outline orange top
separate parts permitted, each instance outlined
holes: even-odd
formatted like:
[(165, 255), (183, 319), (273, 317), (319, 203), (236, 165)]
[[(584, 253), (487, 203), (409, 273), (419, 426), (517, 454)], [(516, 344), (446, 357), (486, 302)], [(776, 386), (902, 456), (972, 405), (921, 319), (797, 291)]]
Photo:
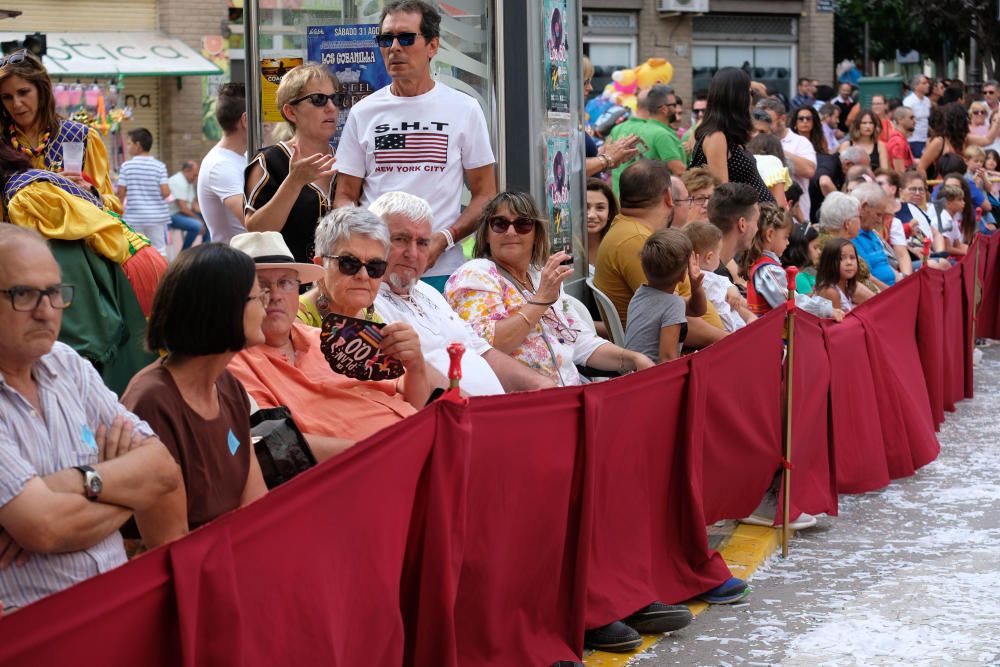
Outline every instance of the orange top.
[(284, 406), (289, 408), (296, 424), (303, 433), (356, 440), (361, 440), (417, 411), (396, 391), (396, 381), (369, 382), (352, 379), (332, 371), (321, 350), (320, 330), (295, 321), (292, 325), (291, 338), (297, 356), (293, 366), (277, 349), (265, 344), (246, 349), (237, 354), (227, 368), (239, 380), (261, 408)]

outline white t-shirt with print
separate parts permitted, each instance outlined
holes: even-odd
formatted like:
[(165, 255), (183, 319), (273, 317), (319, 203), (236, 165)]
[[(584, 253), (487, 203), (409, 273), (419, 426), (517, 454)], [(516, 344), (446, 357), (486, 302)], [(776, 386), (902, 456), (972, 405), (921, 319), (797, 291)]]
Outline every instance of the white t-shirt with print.
[(246, 156), (216, 145), (206, 155), (202, 161), (197, 183), (197, 197), (201, 211), (213, 241), (228, 243), (232, 237), (246, 231), (243, 222), (229, 211), (223, 203), (225, 199), (237, 195), (242, 196), (244, 192), (244, 173), (247, 163)]
[[(465, 171), (493, 164), (495, 160), (490, 144), (485, 117), (479, 104), (469, 96), (437, 82), (429, 92), (413, 97), (399, 97), (392, 94), (389, 85), (370, 95), (352, 108), (337, 149), (337, 167), (342, 173), (364, 179), (360, 204), (366, 207), (384, 192), (403, 191), (426, 199), (434, 212), (433, 229), (437, 231), (449, 228), (460, 215)], [(464, 262), (463, 250), (457, 245), (441, 255), (425, 276), (449, 275)]]

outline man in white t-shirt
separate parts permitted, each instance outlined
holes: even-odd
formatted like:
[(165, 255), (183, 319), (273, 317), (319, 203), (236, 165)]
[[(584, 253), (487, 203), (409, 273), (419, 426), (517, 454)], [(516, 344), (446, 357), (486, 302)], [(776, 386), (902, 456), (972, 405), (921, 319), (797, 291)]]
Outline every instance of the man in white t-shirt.
[[(450, 274), (465, 261), (459, 242), (473, 232), (483, 207), (496, 193), (493, 155), (483, 112), (475, 100), (436, 81), (430, 75), (430, 62), (439, 49), (440, 13), (428, 3), (416, 3), (420, 11), (411, 10), (412, 1), (401, 6), (399, 1), (388, 3), (381, 14), (379, 44), (392, 82), (352, 107), (337, 150), (337, 179), (335, 207), (359, 203), (366, 207), (384, 192), (403, 191), (422, 196), (434, 211), (428, 274), (423, 279), (440, 290)], [(462, 189), (467, 180), (472, 196), (465, 210), (461, 210)]]
[(203, 231), (204, 226), (197, 200), (196, 184), (199, 171), (199, 165), (196, 161), (187, 160), (182, 163), (181, 170), (173, 174), (168, 180), (168, 184), (172, 198), (168, 203), (171, 216), (170, 228), (181, 230), (184, 234), (182, 250), (189, 248)]
[(245, 88), (242, 83), (230, 83), (221, 87), (217, 98), (216, 117), (223, 132), (223, 138), (208, 153), (202, 161), (197, 181), (197, 193), (202, 213), (213, 241), (228, 243), (233, 236), (246, 232), (244, 221), (244, 170), (247, 163), (246, 154), (247, 130)]
[(451, 362), (446, 347), (453, 342), (462, 343), (466, 349), (462, 359), (461, 390), (472, 395), (485, 395), (555, 386), (552, 381), (511, 357), (495, 349), (473, 331), (468, 323), (456, 314), (438, 291), (419, 279), (427, 265), (431, 240), (431, 208), (423, 198), (402, 192), (390, 192), (382, 195), (371, 204), (370, 210), (385, 221), (389, 229), (390, 243), (387, 272), (375, 301), (375, 309), (386, 322), (404, 321), (410, 324), (418, 333), (426, 362), (446, 376)]
[(914, 158), (920, 158), (928, 140), (929, 120), (932, 105), (928, 94), (930, 90), (930, 81), (927, 76), (921, 74), (913, 78), (911, 85), (912, 92), (904, 98), (903, 105), (914, 112), (915, 127), (909, 139), (910, 145)]
[(791, 163), (794, 181), (802, 190), (802, 194), (799, 200), (800, 219), (809, 221), (811, 202), (809, 191), (809, 182), (815, 174), (817, 166), (817, 157), (815, 148), (808, 138), (791, 131), (787, 126), (787, 114), (784, 104), (775, 98), (766, 98), (758, 102), (757, 106), (765, 110), (772, 119), (772, 133), (781, 140), (782, 148), (786, 157)]

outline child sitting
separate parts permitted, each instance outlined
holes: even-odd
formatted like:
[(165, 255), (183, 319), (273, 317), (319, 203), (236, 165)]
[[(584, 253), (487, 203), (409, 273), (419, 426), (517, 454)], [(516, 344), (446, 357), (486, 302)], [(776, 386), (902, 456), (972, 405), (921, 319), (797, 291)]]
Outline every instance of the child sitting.
[(711, 223), (701, 222), (690, 222), (681, 229), (691, 242), (696, 262), (702, 271), (703, 279), (703, 287), (706, 297), (715, 307), (727, 332), (734, 332), (756, 318), (749, 310), (737, 287), (727, 278), (714, 272), (719, 267), (722, 233), (720, 229)]
[[(640, 285), (628, 305), (625, 344), (627, 349), (643, 353), (655, 363), (676, 359), (679, 355), (687, 332), (687, 315), (700, 318), (707, 309), (706, 297), (702, 287), (703, 274), (692, 256), (692, 246), (686, 235), (679, 230), (667, 228), (656, 231), (646, 239), (640, 254), (641, 263), (647, 283)], [(674, 292), (677, 284), (684, 279), (686, 273), (690, 279), (691, 295), (688, 303)]]
[(815, 286), (815, 294), (830, 300), (834, 306), (846, 313), (853, 309), (855, 292), (857, 285), (858, 263), (857, 252), (850, 240), (835, 237), (826, 243), (820, 257)]
[[(761, 211), (757, 232), (750, 247), (744, 254), (741, 268), (748, 281), (747, 299), (749, 308), (755, 315), (762, 315), (786, 302), (789, 297), (785, 270), (781, 265), (779, 257), (788, 246), (792, 223), (786, 213), (772, 203), (760, 204)], [(795, 292), (796, 306), (819, 317), (831, 317), (837, 321), (842, 321), (844, 314), (840, 309), (834, 308), (830, 300), (820, 297), (803, 295)]]

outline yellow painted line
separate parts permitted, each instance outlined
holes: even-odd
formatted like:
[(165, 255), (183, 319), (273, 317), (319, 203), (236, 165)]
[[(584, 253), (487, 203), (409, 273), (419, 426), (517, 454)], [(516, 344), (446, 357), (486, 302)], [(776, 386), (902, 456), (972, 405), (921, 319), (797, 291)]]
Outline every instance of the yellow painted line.
[[(737, 523), (733, 532), (724, 542), (719, 550), (734, 576), (745, 580), (749, 579), (755, 570), (778, 548), (780, 533), (774, 528)], [(663, 635), (643, 635), (643, 642), (640, 647), (629, 653), (612, 653), (600, 651), (594, 651), (585, 656), (583, 662), (589, 667), (624, 667), (634, 658), (650, 648), (662, 639)], [(710, 606), (707, 603), (700, 601), (692, 601), (687, 604), (696, 617)]]

